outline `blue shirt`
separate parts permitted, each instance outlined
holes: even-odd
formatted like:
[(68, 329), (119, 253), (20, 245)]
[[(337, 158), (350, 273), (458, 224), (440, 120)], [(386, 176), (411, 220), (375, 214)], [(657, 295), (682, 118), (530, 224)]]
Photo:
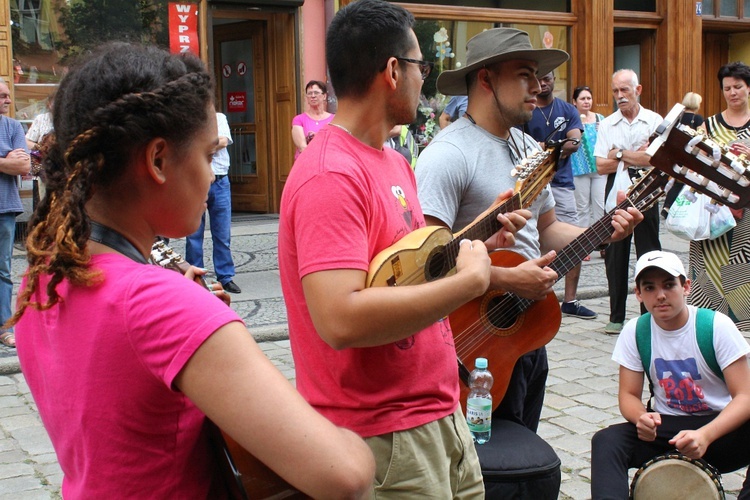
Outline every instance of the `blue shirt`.
[(464, 114), (467, 108), (468, 104), (468, 96), (452, 96), (445, 108), (444, 112), (450, 116), (451, 122), (454, 122)]
[[(0, 116), (0, 157), (5, 158), (13, 149), (23, 149), (28, 152), (26, 148), (25, 136), (22, 125), (17, 121), (11, 118), (4, 116)], [(4, 173), (0, 173), (0, 213), (13, 213), (20, 214), (24, 211), (19, 194), (17, 182), (17, 176)]]
[[(531, 119), (527, 124), (520, 128), (539, 142), (565, 139), (568, 131), (574, 129), (584, 130), (577, 109), (571, 104), (554, 97), (552, 104), (543, 108), (535, 108)], [(551, 185), (575, 190), (570, 156), (559, 161), (557, 171), (552, 181)], [(557, 132), (553, 132), (557, 126), (561, 127)], [(546, 123), (549, 116), (549, 124)]]

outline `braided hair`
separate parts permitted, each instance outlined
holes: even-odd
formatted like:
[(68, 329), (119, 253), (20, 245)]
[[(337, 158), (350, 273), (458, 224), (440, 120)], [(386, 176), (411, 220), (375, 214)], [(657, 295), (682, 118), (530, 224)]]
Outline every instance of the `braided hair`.
[[(47, 181), (47, 194), (38, 207), (31, 221), (31, 229), (26, 242), (29, 266), (26, 285), (19, 295), (17, 311), (5, 327), (15, 324), (29, 305), (40, 310), (50, 309), (61, 300), (56, 287), (64, 279), (75, 285), (91, 286), (101, 281), (100, 272), (88, 266), (90, 258), (87, 248), (91, 223), (84, 207), (97, 187), (108, 187), (126, 173), (134, 158), (153, 138), (161, 137), (181, 150), (207, 123), (209, 106), (213, 99), (213, 82), (201, 61), (192, 55), (172, 55), (158, 48), (111, 42), (75, 65), (64, 78), (57, 92), (53, 114), (55, 140), (43, 162)], [(46, 290), (47, 303), (32, 302), (31, 298), (39, 285), (39, 277), (44, 274), (52, 275)]]

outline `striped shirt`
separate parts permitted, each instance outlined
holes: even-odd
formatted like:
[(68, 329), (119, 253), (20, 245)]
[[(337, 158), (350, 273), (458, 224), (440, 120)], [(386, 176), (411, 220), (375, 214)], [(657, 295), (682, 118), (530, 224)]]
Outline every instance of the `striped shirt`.
[(607, 158), (609, 151), (613, 149), (621, 149), (631, 151), (635, 151), (648, 142), (650, 136), (664, 119), (660, 115), (639, 105), (638, 115), (630, 122), (624, 117), (619, 109), (600, 122), (594, 156), (603, 158)]

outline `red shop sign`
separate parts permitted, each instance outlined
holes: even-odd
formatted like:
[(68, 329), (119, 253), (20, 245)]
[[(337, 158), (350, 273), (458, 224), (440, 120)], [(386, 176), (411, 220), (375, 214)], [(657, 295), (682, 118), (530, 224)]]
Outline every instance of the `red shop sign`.
[(170, 50), (173, 53), (191, 52), (196, 55), (199, 55), (198, 18), (198, 5), (183, 3), (171, 2), (168, 4), (169, 20), (169, 28)]
[(246, 112), (246, 92), (228, 92), (227, 95), (228, 112)]

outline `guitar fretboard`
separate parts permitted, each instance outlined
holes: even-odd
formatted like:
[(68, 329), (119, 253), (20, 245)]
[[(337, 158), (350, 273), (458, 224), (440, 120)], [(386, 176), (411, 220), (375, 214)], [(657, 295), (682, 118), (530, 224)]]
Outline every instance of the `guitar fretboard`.
[(498, 215), (514, 211), (523, 208), (520, 194), (517, 193), (487, 213), (487, 215), (468, 228), (459, 236), (447, 244), (445, 249), (447, 258), (451, 269), (455, 267), (456, 261), (460, 247), (460, 241), (464, 239), (484, 241), (501, 229), (502, 225), (497, 219)]

